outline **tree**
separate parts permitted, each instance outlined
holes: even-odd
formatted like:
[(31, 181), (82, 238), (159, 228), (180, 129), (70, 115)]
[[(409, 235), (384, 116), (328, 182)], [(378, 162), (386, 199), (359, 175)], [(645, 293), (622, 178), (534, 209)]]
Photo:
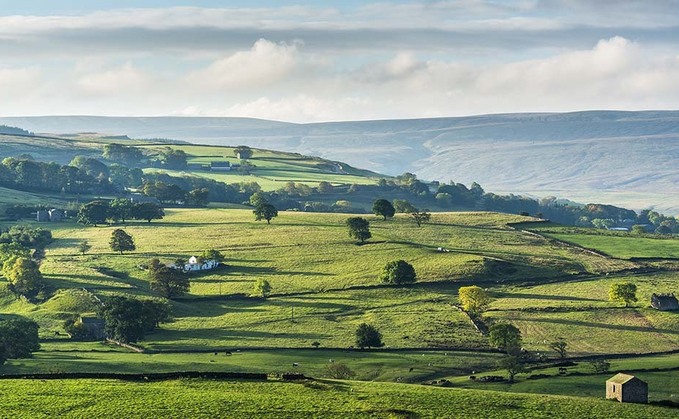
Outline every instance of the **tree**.
[(463, 309), (467, 312), (474, 316), (478, 315), (486, 309), (490, 303), (491, 299), (487, 292), (480, 287), (476, 286), (468, 286), (464, 287), (460, 287), (458, 291), (458, 299)]
[(93, 201), (82, 205), (78, 213), (77, 218), (79, 223), (87, 225), (94, 225), (95, 227), (99, 224), (105, 223), (109, 215), (109, 206), (107, 202), (103, 201)]
[(84, 256), (92, 247), (87, 240), (85, 240), (81, 242), (78, 247), (78, 251)]
[(348, 218), (346, 222), (348, 227), (349, 236), (356, 239), (361, 243), (364, 243), (367, 239), (371, 238), (371, 234), (369, 228), (369, 222), (365, 218), (359, 217), (352, 217)]
[(525, 366), (520, 357), (511, 355), (507, 356), (500, 360), (499, 365), (502, 368), (507, 370), (508, 374), (508, 378), (510, 383), (514, 383), (514, 378), (517, 374), (526, 372), (527, 370)]
[(403, 213), (412, 213), (417, 211), (417, 208), (412, 205), (411, 203), (406, 200), (396, 199), (394, 199), (393, 202), (394, 207), (396, 211), (396, 212)]
[(225, 259), (222, 253), (219, 251), (215, 249), (208, 249), (204, 251), (203, 251), (200, 256), (202, 260), (215, 260), (219, 262), (221, 262)]
[(330, 378), (335, 379), (345, 380), (350, 379), (356, 375), (346, 364), (340, 363), (332, 363), (326, 366), (326, 376)]
[(167, 299), (172, 299), (182, 295), (189, 291), (190, 285), (187, 275), (179, 270), (170, 268), (163, 264), (157, 259), (152, 259), (149, 264), (148, 271), (148, 275), (151, 289), (157, 292)]
[(36, 262), (24, 257), (17, 257), (5, 263), (10, 266), (4, 272), (10, 284), (11, 291), (29, 298), (35, 297), (40, 291), (44, 287), (42, 275)]
[(641, 235), (645, 233), (646, 233), (646, 228), (642, 225), (638, 225), (638, 224), (632, 226), (631, 233), (637, 235)]
[(610, 367), (610, 362), (604, 359), (595, 359), (597, 360), (590, 361), (590, 366), (591, 364), (592, 368), (596, 374), (601, 374), (606, 373), (609, 371)]
[(549, 345), (551, 349), (557, 352), (562, 360), (566, 358), (567, 349), (567, 342), (562, 338), (558, 338), (558, 340), (550, 343)]
[(196, 188), (198, 189), (193, 189), (188, 192), (186, 196), (188, 204), (200, 207), (205, 207), (209, 202), (209, 190), (206, 188)]
[(420, 227), (422, 223), (426, 223), (430, 221), (431, 215), (427, 209), (420, 210), (416, 210), (409, 215), (414, 219), (414, 220), (419, 228)]
[(38, 351), (40, 348), (38, 333), (39, 326), (36, 322), (26, 319), (9, 319), (7, 320), (0, 320), (0, 354), (0, 358), (4, 363), (4, 359), (28, 358), (32, 357), (32, 352)]
[(270, 295), (272, 288), (269, 282), (265, 279), (260, 278), (255, 281), (253, 288), (253, 296), (261, 297), (262, 298), (266, 298)]
[(145, 329), (142, 315), (143, 309), (143, 305), (140, 300), (117, 296), (114, 296), (104, 303), (100, 314), (105, 322), (105, 331), (107, 336), (112, 339), (123, 343), (136, 342), (144, 337)]
[(496, 323), (489, 328), (489, 341), (490, 345), (504, 351), (511, 353), (516, 353), (520, 349), (521, 343), (521, 334), (519, 329), (508, 323)]
[(119, 252), (121, 255), (125, 251), (134, 251), (136, 248), (133, 237), (127, 233), (122, 229), (115, 229), (112, 233), (111, 237), (109, 242), (111, 250)]
[(416, 273), (414, 267), (404, 260), (396, 260), (398, 261), (393, 261), (386, 264), (380, 277), (381, 282), (391, 284), (395, 284), (414, 283), (416, 280)]
[(636, 285), (630, 282), (626, 282), (622, 283), (615, 283), (610, 286), (609, 293), (609, 299), (612, 301), (622, 301), (625, 303), (625, 307), (629, 307), (630, 304), (637, 301), (636, 293), (637, 289)]
[(162, 219), (165, 214), (163, 208), (156, 204), (152, 203), (141, 203), (135, 205), (133, 211), (133, 219), (145, 220), (149, 223), (154, 219)]
[(114, 221), (114, 222), (121, 221), (125, 223), (127, 219), (133, 218), (135, 204), (131, 200), (124, 198), (117, 198), (110, 202), (108, 214), (108, 218)]
[(277, 217), (278, 213), (277, 209), (273, 205), (266, 203), (262, 203), (257, 206), (253, 212), (255, 216), (256, 221), (260, 221), (264, 218), (267, 222), (269, 225), (272, 218)]
[(234, 155), (238, 158), (242, 160), (248, 159), (252, 157), (253, 152), (251, 148), (250, 147), (241, 145), (234, 148)]
[(385, 221), (389, 217), (393, 217), (395, 214), (395, 209), (393, 205), (388, 200), (384, 199), (379, 199), (374, 201), (372, 211), (375, 215), (382, 216)]
[(356, 340), (355, 342), (358, 347), (362, 349), (366, 347), (368, 348), (375, 347), (380, 347), (384, 346), (381, 333), (373, 326), (369, 324), (363, 323), (358, 326), (358, 327), (355, 333)]

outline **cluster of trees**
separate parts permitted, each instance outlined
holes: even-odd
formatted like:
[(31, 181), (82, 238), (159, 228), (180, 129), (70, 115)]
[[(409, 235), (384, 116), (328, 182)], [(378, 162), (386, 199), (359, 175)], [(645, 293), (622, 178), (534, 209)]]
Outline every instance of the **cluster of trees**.
[(198, 188), (187, 191), (181, 189), (178, 185), (159, 181), (151, 181), (143, 183), (142, 191), (146, 196), (154, 197), (163, 203), (180, 204), (203, 207), (208, 205), (210, 192), (208, 188)]
[(17, 225), (4, 229), (0, 228), (0, 243), (17, 243), (22, 246), (29, 248), (42, 248), (52, 241), (52, 236), (51, 231), (41, 228), (35, 228), (27, 226), (22, 226)]
[(143, 300), (118, 296), (114, 296), (105, 301), (98, 313), (105, 323), (105, 331), (107, 336), (114, 340), (125, 343), (134, 343), (144, 338), (146, 334), (154, 330), (159, 327), (161, 323), (165, 323), (171, 320), (171, 310), (169, 305), (166, 301), (153, 300), (149, 299)]
[(140, 149), (135, 147), (122, 145), (120, 144), (112, 143), (104, 145), (103, 149), (102, 156), (106, 160), (130, 167), (135, 167), (139, 166), (144, 158), (144, 155)]
[(28, 358), (32, 357), (32, 353), (40, 349), (37, 323), (31, 320), (11, 318), (12, 319), (4, 319), (0, 320), (0, 364), (4, 364), (7, 359), (13, 359)]
[(39, 162), (27, 159), (9, 157), (4, 159), (0, 165), (0, 185), (18, 190), (77, 193), (109, 193), (115, 190), (107, 176), (92, 176), (82, 169), (69, 165), (63, 166), (59, 164)]
[(51, 232), (45, 229), (22, 226), (12, 226), (0, 234), (0, 273), (9, 281), (9, 289), (16, 294), (31, 299), (36, 297), (45, 287), (44, 280), (37, 263), (31, 257), (32, 249), (40, 249), (52, 240)]
[(33, 133), (21, 128), (12, 126), (4, 125), (0, 125), (0, 134), (13, 135), (29, 136), (33, 136), (34, 134)]
[(150, 222), (155, 219), (162, 219), (165, 215), (162, 207), (154, 203), (134, 203), (130, 200), (125, 198), (118, 198), (110, 201), (96, 200), (82, 205), (77, 215), (78, 222), (87, 225), (91, 225), (95, 226), (109, 222), (115, 223), (120, 222), (125, 223), (128, 219), (143, 220)]

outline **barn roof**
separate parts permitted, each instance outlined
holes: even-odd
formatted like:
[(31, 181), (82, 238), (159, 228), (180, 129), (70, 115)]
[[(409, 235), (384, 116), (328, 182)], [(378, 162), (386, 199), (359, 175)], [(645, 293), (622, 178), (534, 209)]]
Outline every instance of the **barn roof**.
[(635, 376), (622, 373), (619, 373), (607, 380), (607, 382), (610, 382), (618, 384), (623, 384), (628, 382), (634, 379), (642, 381), (635, 377)]

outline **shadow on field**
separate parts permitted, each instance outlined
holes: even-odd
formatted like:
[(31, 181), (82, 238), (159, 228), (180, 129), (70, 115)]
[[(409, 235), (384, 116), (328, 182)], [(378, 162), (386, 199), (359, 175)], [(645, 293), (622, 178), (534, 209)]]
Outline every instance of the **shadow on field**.
[[(229, 330), (222, 328), (216, 327), (214, 328), (194, 328), (186, 330), (170, 330), (160, 329), (152, 335), (154, 344), (172, 341), (185, 341), (191, 339), (201, 339), (213, 341), (217, 340), (221, 341), (229, 339), (237, 341), (252, 340), (285, 339), (316, 340), (327, 339), (332, 335), (319, 333), (279, 332), (278, 333), (250, 330)], [(182, 349), (186, 349), (186, 343), (182, 344), (178, 343)], [(227, 344), (221, 344), (221, 346), (227, 346)], [(235, 343), (231, 341), (231, 346)]]
[(511, 299), (509, 298), (522, 299), (551, 300), (564, 301), (577, 301), (600, 302), (604, 300), (599, 299), (580, 297), (553, 295), (532, 294), (526, 293), (497, 293), (497, 298), (504, 298)]
[(620, 325), (571, 320), (557, 319), (533, 318), (532, 317), (531, 322), (549, 323), (576, 326), (595, 328), (639, 332), (654, 333), (659, 333), (675, 335), (679, 335), (679, 330), (663, 329), (659, 329), (651, 327)]
[[(48, 249), (54, 249), (73, 248), (77, 247), (81, 243), (86, 240), (73, 239), (67, 238), (61, 238), (55, 240), (46, 247)], [(81, 253), (73, 253), (79, 255)]]

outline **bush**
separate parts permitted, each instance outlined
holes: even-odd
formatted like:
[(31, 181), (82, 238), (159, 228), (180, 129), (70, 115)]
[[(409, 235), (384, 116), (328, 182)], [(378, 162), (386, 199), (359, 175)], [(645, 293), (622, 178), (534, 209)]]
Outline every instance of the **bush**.
[(391, 284), (395, 284), (414, 283), (416, 280), (416, 275), (414, 267), (404, 260), (388, 262), (383, 269), (383, 271), (380, 277), (381, 282)]
[(326, 368), (326, 376), (330, 378), (337, 379), (350, 379), (355, 376), (355, 373), (346, 365), (342, 363), (331, 363)]

